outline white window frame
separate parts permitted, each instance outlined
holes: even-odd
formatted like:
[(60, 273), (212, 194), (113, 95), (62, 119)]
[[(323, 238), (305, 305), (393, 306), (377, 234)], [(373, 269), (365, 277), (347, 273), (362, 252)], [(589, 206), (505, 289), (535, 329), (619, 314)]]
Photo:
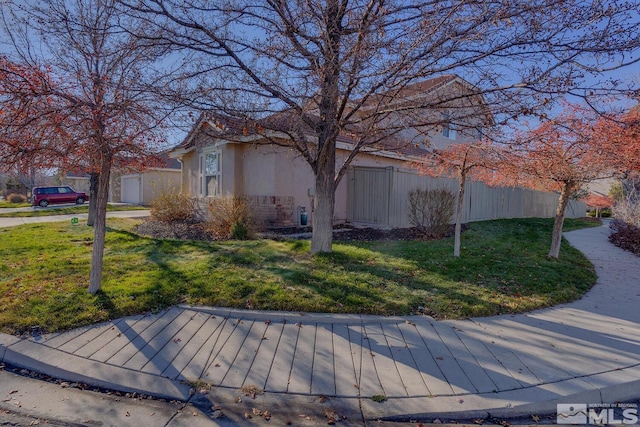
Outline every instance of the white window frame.
[(457, 139), (456, 138), (456, 131), (454, 123), (451, 120), (451, 115), (448, 113), (444, 113), (443, 116), (443, 124), (442, 135), (447, 138), (453, 140)]
[[(202, 153), (200, 157), (201, 180), (200, 191), (202, 197), (216, 197), (221, 195), (222, 189), (222, 152), (218, 149), (211, 150), (207, 150)], [(210, 193), (209, 178), (216, 178), (215, 185)], [(216, 157), (214, 164), (207, 164), (208, 159), (211, 155)]]

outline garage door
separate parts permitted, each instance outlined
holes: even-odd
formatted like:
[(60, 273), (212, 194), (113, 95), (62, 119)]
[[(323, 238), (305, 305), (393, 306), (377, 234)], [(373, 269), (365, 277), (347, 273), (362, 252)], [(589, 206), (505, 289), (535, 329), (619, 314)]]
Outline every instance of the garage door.
[(140, 178), (139, 174), (134, 176), (121, 177), (121, 200), (123, 203), (140, 204), (142, 203), (140, 187)]

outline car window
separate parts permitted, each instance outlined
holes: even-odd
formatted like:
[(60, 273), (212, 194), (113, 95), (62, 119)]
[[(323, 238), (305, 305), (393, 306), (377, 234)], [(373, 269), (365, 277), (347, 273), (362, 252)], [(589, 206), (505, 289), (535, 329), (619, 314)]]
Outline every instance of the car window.
[(58, 193), (63, 194), (71, 193), (72, 192), (70, 188), (68, 187), (58, 187)]
[(55, 187), (49, 187), (44, 190), (46, 190), (45, 194), (56, 194), (58, 193), (58, 189)]

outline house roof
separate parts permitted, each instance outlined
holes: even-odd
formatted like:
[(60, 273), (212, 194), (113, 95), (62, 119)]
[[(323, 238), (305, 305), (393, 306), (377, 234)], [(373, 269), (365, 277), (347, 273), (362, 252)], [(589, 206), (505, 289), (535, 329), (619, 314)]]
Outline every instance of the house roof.
[[(263, 140), (266, 132), (273, 132), (276, 138), (279, 133), (282, 141), (286, 140), (288, 135), (295, 133), (313, 134), (313, 129), (309, 122), (303, 122), (298, 112), (292, 109), (288, 109), (257, 120), (231, 116), (213, 112), (202, 113), (185, 139), (171, 150), (174, 156), (178, 156), (195, 148), (198, 143), (197, 138), (203, 131), (210, 137), (229, 140), (236, 143), (247, 142), (256, 143), (258, 138)], [(363, 112), (378, 105), (390, 105), (392, 100), (395, 105), (412, 102), (438, 90), (454, 82), (458, 82), (470, 88), (474, 87), (456, 75), (444, 75), (415, 83), (394, 87), (383, 93), (371, 96), (362, 105)], [(405, 157), (415, 157), (424, 156), (428, 151), (419, 144), (410, 144), (399, 138), (387, 135), (369, 137), (364, 152), (391, 153)], [(356, 125), (350, 125), (349, 129), (344, 130), (337, 136), (337, 144), (353, 145), (359, 142), (358, 134), (362, 134)], [(313, 121), (314, 115), (307, 115), (307, 121)]]
[(405, 102), (435, 91), (455, 81), (464, 82), (460, 77), (452, 75), (444, 75), (414, 83), (399, 85), (379, 94), (376, 94), (368, 98), (363, 108), (383, 102), (387, 102), (391, 101), (395, 104)]

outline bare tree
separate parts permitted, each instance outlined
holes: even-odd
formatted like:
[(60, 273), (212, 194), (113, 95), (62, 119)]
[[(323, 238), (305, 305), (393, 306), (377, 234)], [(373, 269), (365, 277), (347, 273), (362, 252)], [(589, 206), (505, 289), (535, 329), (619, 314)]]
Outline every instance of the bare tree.
[[(533, 0), (528, 2), (463, 0), (450, 1), (388, 0), (239, 0), (214, 2), (203, 0), (121, 0), (123, 6), (144, 25), (154, 25), (161, 30), (152, 36), (141, 32), (137, 35), (160, 45), (166, 44), (190, 53), (182, 65), (185, 81), (193, 91), (189, 99), (193, 106), (255, 120), (277, 112), (285, 112), (287, 140), (273, 138), (270, 142), (291, 145), (307, 160), (315, 176), (316, 196), (311, 253), (331, 251), (334, 190), (354, 157), (363, 147), (374, 146), (392, 135), (407, 139), (404, 130), (411, 127), (427, 132), (443, 124), (438, 111), (483, 100), (488, 108), (479, 119), (470, 116), (457, 118), (459, 126), (484, 120), (488, 112), (499, 122), (530, 114), (566, 94), (583, 97), (609, 92), (612, 86), (588, 82), (588, 77), (638, 61), (627, 55), (638, 48), (640, 23), (636, 1)], [(409, 87), (425, 79), (455, 74), (470, 83), (464, 92), (454, 91), (422, 99)], [(355, 136), (345, 160), (336, 165), (336, 140), (342, 132)]]
[[(143, 163), (149, 166), (162, 141), (162, 123), (168, 114), (149, 88), (158, 85), (152, 79), (150, 70), (165, 50), (160, 46), (148, 45), (122, 29), (128, 22), (118, 13), (113, 0), (46, 0), (15, 4), (11, 12), (3, 16), (6, 30), (13, 42), (13, 55), (24, 70), (38, 70), (39, 85), (31, 85), (24, 91), (7, 91), (2, 95), (17, 105), (46, 105), (45, 109), (35, 109), (33, 119), (21, 122), (23, 133), (29, 133), (35, 129), (47, 129), (49, 137), (44, 136), (33, 143), (29, 152), (14, 150), (15, 157), (31, 163), (39, 156), (50, 164), (97, 174), (97, 187), (90, 202), (95, 208), (95, 226), (89, 292), (93, 294), (100, 290), (106, 227), (106, 210), (110, 175), (114, 165), (121, 168)], [(46, 151), (56, 145), (56, 151)]]

